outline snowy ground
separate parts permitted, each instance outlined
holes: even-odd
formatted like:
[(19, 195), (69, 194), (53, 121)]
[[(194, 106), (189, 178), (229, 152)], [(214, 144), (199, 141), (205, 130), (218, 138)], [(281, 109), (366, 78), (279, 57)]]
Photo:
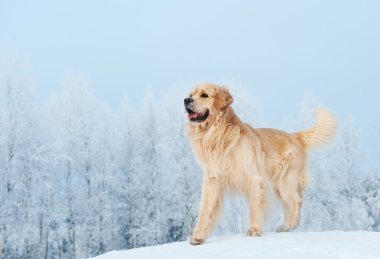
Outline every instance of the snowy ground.
[(187, 242), (180, 242), (156, 246), (120, 251), (113, 251), (94, 258), (98, 259), (143, 259), (147, 258), (164, 259), (182, 259), (203, 258), (207, 259), (234, 258), (244, 259), (253, 258), (290, 258), (325, 259), (332, 258), (349, 259), (353, 258), (362, 259), (380, 259), (380, 232), (336, 232), (306, 232), (274, 233), (267, 233), (260, 237), (248, 237), (241, 235), (218, 237), (211, 238), (204, 245), (196, 246), (192, 246)]

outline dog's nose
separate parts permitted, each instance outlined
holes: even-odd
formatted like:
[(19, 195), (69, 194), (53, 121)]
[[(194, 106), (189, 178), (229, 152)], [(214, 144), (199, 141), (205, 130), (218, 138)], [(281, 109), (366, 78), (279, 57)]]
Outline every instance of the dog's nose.
[(184, 100), (184, 104), (187, 105), (193, 102), (193, 100), (190, 96), (189, 98), (185, 98)]

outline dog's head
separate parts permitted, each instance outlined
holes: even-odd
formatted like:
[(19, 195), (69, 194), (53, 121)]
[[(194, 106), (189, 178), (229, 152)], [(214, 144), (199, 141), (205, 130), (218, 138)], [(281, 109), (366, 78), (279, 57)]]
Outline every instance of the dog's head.
[(199, 124), (207, 122), (212, 122), (220, 112), (228, 107), (233, 101), (232, 97), (226, 88), (213, 84), (205, 83), (203, 84), (198, 84), (192, 89), (188, 95), (188, 97), (184, 99), (185, 108), (188, 114), (188, 118), (191, 122), (195, 124)]

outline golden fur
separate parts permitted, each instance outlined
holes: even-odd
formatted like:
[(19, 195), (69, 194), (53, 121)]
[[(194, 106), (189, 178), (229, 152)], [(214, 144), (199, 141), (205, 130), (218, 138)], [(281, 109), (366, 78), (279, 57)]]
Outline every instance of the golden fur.
[(287, 133), (276, 129), (254, 128), (240, 120), (231, 107), (233, 100), (227, 89), (214, 84), (199, 84), (188, 94), (192, 99), (191, 107), (194, 112), (204, 114), (208, 111), (208, 117), (202, 122), (188, 122), (188, 133), (192, 149), (204, 172), (200, 210), (196, 227), (190, 241), (194, 245), (203, 243), (212, 229), (215, 223), (223, 203), (223, 192), (229, 190), (241, 192), (247, 197), (250, 210), (249, 236), (260, 236), (262, 232), (262, 223), (266, 200), (266, 183), (270, 183), (277, 198), (280, 202), (284, 211), (284, 223), (277, 228), (277, 232), (288, 231), (298, 226), (303, 193), (307, 180), (307, 150), (329, 142), (335, 134), (337, 124), (335, 118), (329, 111), (323, 109), (317, 110), (317, 121), (316, 126), (307, 130), (295, 133)]

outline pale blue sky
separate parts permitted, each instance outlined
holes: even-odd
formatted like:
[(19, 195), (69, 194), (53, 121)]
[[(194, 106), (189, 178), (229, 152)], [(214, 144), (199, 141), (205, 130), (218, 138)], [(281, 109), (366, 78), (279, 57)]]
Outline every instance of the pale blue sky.
[(370, 150), (380, 152), (380, 1), (357, 0), (263, 1), (98, 1), (91, 0), (41, 1), (1, 0), (0, 5), (0, 58), (6, 57), (9, 52), (15, 51), (30, 63), (36, 75), (38, 93), (43, 98), (60, 89), (60, 81), (65, 73), (70, 72), (86, 76), (97, 94), (111, 105), (118, 104), (124, 95), (128, 95), (131, 99), (140, 101), (146, 88), (160, 89), (154, 91), (168, 91), (177, 85), (189, 85), (200, 81), (229, 82), (234, 81), (247, 87), (254, 96), (261, 100), (264, 119), (271, 127), (283, 127), (287, 123), (282, 119), (299, 115), (299, 106), (305, 94), (312, 93), (342, 118), (347, 114), (353, 116), (357, 127), (362, 128), (363, 142)]

